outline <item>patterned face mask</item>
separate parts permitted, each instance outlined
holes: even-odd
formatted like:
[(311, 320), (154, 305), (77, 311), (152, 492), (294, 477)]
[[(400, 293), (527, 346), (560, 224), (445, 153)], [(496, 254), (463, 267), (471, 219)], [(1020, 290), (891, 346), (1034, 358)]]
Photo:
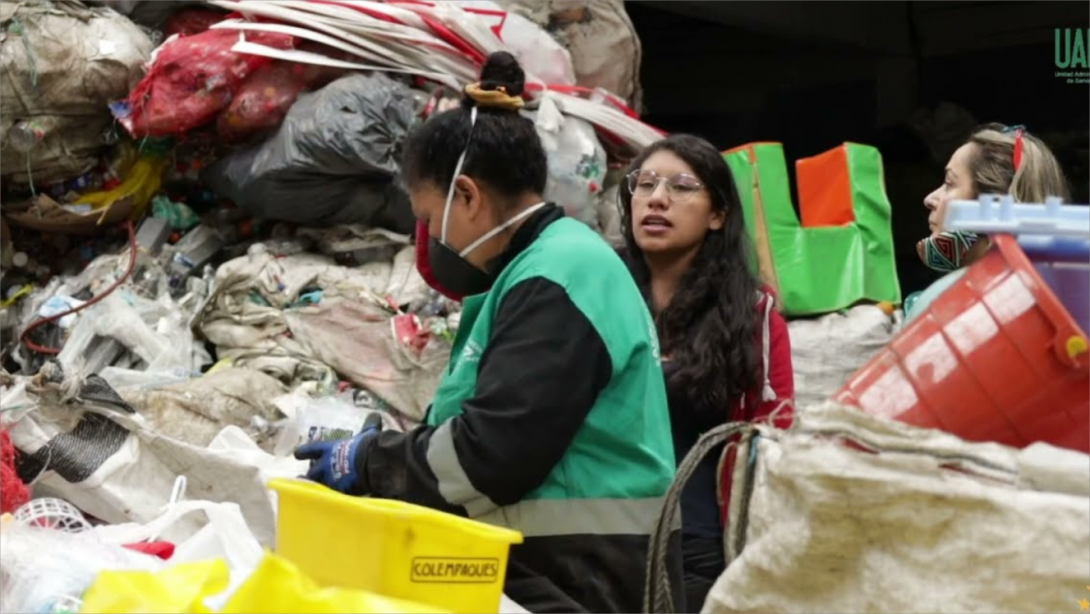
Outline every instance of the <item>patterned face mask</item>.
[(973, 232), (965, 231), (943, 232), (919, 241), (918, 252), (925, 265), (934, 270), (945, 273), (955, 271), (963, 266), (966, 255), (979, 239), (979, 235)]

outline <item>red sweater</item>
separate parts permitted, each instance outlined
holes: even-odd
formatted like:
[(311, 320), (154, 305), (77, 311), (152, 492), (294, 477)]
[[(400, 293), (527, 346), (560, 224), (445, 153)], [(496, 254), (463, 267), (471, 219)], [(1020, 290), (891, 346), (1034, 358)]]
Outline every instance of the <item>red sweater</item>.
[[(775, 297), (771, 290), (765, 286), (762, 299), (756, 305), (764, 323), (758, 333), (763, 361), (764, 383), (761, 390), (755, 391), (732, 407), (729, 421), (761, 422), (768, 421), (784, 401), (794, 399), (793, 368), (789, 335), (786, 321), (774, 308)], [(735, 450), (732, 446), (724, 460), (719, 478), (719, 500), (722, 517), (725, 523), (731, 491), (731, 484), (734, 468)], [(793, 420), (792, 406), (786, 405), (775, 416), (774, 425), (779, 428), (788, 428)]]

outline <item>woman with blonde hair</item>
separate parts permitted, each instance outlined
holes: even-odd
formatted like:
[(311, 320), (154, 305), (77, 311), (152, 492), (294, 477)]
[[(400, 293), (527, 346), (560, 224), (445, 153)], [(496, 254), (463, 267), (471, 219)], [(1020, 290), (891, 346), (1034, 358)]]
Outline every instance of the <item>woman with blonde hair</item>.
[(962, 146), (953, 153), (946, 167), (943, 184), (925, 198), (924, 205), (930, 211), (929, 222), (931, 234), (916, 245), (921, 260), (930, 268), (947, 274), (922, 291), (910, 295), (905, 301), (906, 321), (926, 309), (928, 305), (959, 279), (965, 268), (981, 257), (990, 247), (989, 237), (966, 231), (949, 231), (942, 226), (950, 202), (957, 200), (975, 200), (986, 194), (1011, 195), (1016, 202), (1043, 203), (1049, 197), (1069, 198), (1068, 186), (1058, 161), (1046, 144), (1020, 126), (1007, 127), (1001, 124), (988, 124), (976, 130)]

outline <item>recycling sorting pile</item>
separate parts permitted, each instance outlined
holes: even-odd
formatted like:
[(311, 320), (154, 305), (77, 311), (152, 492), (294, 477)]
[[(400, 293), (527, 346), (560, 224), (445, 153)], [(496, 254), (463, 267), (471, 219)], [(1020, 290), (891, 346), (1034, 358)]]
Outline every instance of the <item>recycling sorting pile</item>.
[(614, 242), (619, 238), (615, 205), (621, 167), (661, 133), (639, 121), (638, 41), (620, 1), (571, 3), (560, 16), (517, 2), (295, 2), (45, 2), (0, 4), (0, 109), (2, 233), (2, 440), (0, 610), (7, 612), (76, 612), (99, 571), (157, 571), (181, 563), (223, 558), (235, 589), (258, 567), (270, 574), (261, 551), (275, 545), (276, 510), (268, 479), (299, 476), (307, 469), (290, 454), (305, 441), (350, 436), (376, 411), (388, 428), (406, 430), (421, 422), (457, 332), (459, 306), (429, 288), (416, 271), (411, 207), (399, 180), (398, 150), (412, 127), (456, 102), (489, 53), (509, 49), (528, 72), (527, 108), (549, 156), (548, 197)]

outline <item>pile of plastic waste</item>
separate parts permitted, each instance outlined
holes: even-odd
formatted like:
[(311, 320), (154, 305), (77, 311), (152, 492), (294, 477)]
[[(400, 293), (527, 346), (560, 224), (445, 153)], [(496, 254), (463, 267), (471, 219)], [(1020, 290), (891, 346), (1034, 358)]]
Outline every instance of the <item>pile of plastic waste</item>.
[[(526, 116), (534, 121), (549, 156), (548, 198), (567, 206), (569, 214), (617, 240), (616, 169), (661, 134), (638, 120), (638, 40), (620, 1), (574, 3), (587, 19), (556, 20), (530, 2), (315, 2), (75, 2), (4, 3), (0, 10), (0, 135), (2, 158), (0, 257), (2, 511), (0, 611), (77, 611), (100, 572), (163, 573), (215, 557), (226, 561), (233, 589), (261, 578), (298, 578), (281, 560), (262, 559), (262, 548), (274, 547), (277, 513), (267, 480), (297, 477), (307, 468), (290, 454), (301, 442), (351, 436), (376, 412), (389, 429), (407, 430), (422, 420), (457, 331), (460, 307), (429, 288), (416, 271), (411, 207), (398, 179), (400, 145), (411, 128), (455, 101), (491, 51), (510, 50), (528, 74)], [(411, 605), (367, 601), (372, 611), (413, 611)], [(225, 596), (209, 608), (230, 607)]]
[[(533, 122), (549, 159), (545, 197), (616, 244), (620, 239), (617, 190), (627, 161), (663, 134), (640, 121), (639, 41), (620, 0), (563, 2), (359, 0), (57, 1), (0, 4), (0, 509), (0, 612), (436, 611), (446, 604), (419, 605), (342, 587), (318, 587), (291, 561), (272, 554), (283, 519), (269, 481), (306, 473), (291, 452), (304, 442), (351, 437), (377, 416), (388, 430), (410, 430), (423, 420), (457, 334), (461, 307), (428, 287), (416, 269), (415, 220), (400, 178), (399, 153), (410, 130), (456, 102), (490, 53), (507, 49), (527, 71), (524, 115)], [(984, 330), (1007, 330), (1034, 348), (1063, 348), (1018, 366), (998, 344), (965, 341), (960, 311), (941, 308), (903, 326), (885, 189), (878, 149), (850, 143), (799, 161), (797, 216), (783, 146), (768, 142), (738, 146), (724, 156), (738, 183), (746, 217), (753, 220), (759, 267), (789, 322), (797, 405), (803, 409), (830, 397), (873, 414), (1013, 447), (1043, 441), (1085, 452), (1087, 347), (1086, 215), (1055, 204), (1025, 211), (1008, 204), (995, 211), (1064, 221), (1062, 241), (1009, 237), (954, 290)], [(977, 208), (956, 207), (973, 232), (1012, 232), (983, 200)], [(831, 288), (812, 284), (816, 252), (845, 264), (838, 270), (859, 282)], [(1025, 389), (1063, 409), (1014, 432), (1000, 415), (1034, 416)], [(988, 319), (977, 304), (1023, 304), (1019, 322)], [(970, 386), (972, 368), (995, 363), (995, 390)], [(1033, 281), (1017, 293), (977, 297), (973, 288), (1011, 289), (1018, 279)], [(973, 358), (936, 362), (950, 342)], [(824, 188), (833, 175), (849, 177), (840, 191)], [(1056, 331), (1051, 340), (1032, 339), (1026, 331)], [(936, 399), (959, 410), (940, 413)], [(500, 611), (522, 611), (505, 599)]]

